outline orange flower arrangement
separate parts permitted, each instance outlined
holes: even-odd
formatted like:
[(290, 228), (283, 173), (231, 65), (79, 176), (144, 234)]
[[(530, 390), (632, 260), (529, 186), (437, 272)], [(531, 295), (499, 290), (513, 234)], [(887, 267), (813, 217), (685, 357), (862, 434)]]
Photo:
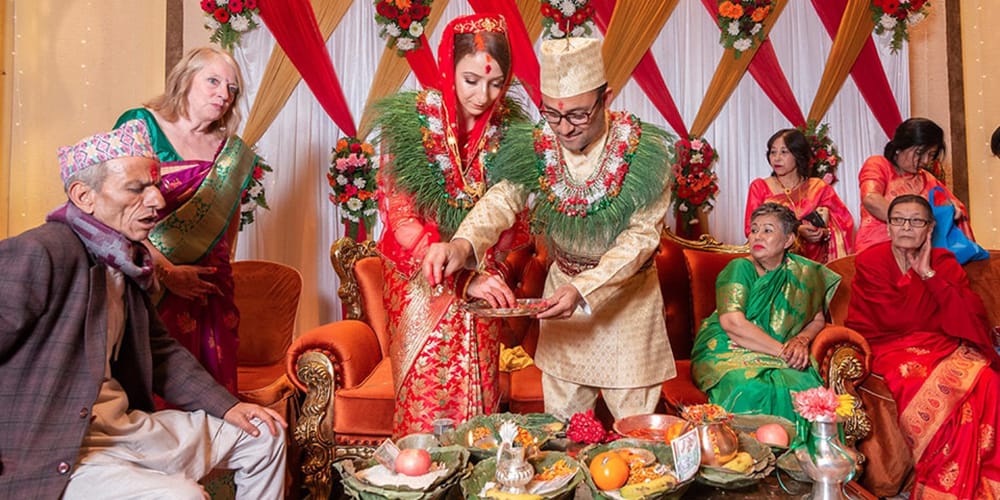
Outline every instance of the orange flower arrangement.
[(717, 16), (717, 21), (721, 30), (720, 42), (724, 47), (734, 49), (737, 58), (744, 52), (758, 45), (764, 40), (763, 22), (773, 10), (772, 0), (724, 0), (718, 3)]

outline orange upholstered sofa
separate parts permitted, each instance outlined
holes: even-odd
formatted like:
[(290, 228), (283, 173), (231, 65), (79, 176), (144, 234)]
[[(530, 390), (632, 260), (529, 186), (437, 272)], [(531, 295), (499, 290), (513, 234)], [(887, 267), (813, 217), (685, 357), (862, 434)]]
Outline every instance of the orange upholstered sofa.
[[(348, 319), (327, 324), (304, 333), (290, 348), (286, 359), (289, 378), (306, 393), (295, 437), (306, 453), (303, 466), (306, 484), (317, 498), (327, 498), (331, 484), (331, 462), (341, 457), (367, 453), (391, 433), (394, 401), (390, 367), (387, 356), (388, 336), (382, 298), (381, 262), (372, 242), (357, 243), (345, 237), (331, 247), (331, 261), (341, 280), (339, 293), (345, 305)], [(706, 396), (693, 385), (690, 373), (690, 353), (698, 324), (715, 310), (715, 279), (731, 259), (745, 255), (746, 247), (724, 245), (707, 236), (698, 241), (683, 240), (665, 230), (656, 259), (669, 338), (677, 366), (678, 377), (663, 384), (662, 410), (670, 412), (679, 405), (706, 402)], [(840, 390), (853, 389), (854, 380), (867, 374), (853, 333), (842, 327), (828, 327), (814, 343), (813, 352), (821, 362), (825, 379)], [(507, 259), (509, 283), (519, 297), (541, 297), (549, 258), (543, 245), (535, 244), (511, 254)], [(522, 413), (543, 411), (540, 370), (534, 366), (501, 376), (502, 403), (507, 411)], [(520, 345), (533, 355), (538, 333), (538, 321), (527, 318), (508, 319), (502, 334), (505, 345)]]

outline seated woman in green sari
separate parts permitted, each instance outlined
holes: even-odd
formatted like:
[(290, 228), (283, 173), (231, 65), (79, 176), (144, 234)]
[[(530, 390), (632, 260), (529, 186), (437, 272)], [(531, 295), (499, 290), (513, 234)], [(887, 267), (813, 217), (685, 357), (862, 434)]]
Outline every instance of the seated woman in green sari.
[(731, 261), (717, 277), (716, 311), (702, 323), (692, 350), (692, 370), (695, 383), (714, 402), (735, 413), (760, 413), (780, 416), (793, 421), (797, 418), (792, 404), (791, 393), (823, 385), (814, 361), (810, 359), (810, 344), (825, 325), (825, 311), (840, 280), (839, 276), (820, 264), (788, 252), (793, 245), (799, 220), (788, 208), (774, 203), (764, 203), (752, 212), (749, 238), (750, 256)]

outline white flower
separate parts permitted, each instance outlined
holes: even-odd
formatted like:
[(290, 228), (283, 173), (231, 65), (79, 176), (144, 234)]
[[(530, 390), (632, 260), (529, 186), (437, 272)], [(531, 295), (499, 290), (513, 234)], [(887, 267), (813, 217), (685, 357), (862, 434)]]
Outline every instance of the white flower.
[(752, 35), (756, 35), (762, 28), (762, 24), (761, 23), (757, 23), (751, 28), (750, 32)]
[(562, 38), (567, 34), (561, 30), (557, 24), (553, 23), (550, 27), (550, 33), (553, 38)]
[(579, 25), (575, 27), (574, 27), (570, 34), (574, 37), (580, 37), (584, 36), (586, 31), (583, 25)]
[(727, 27), (727, 33), (730, 35), (735, 36), (739, 34), (739, 23), (735, 21), (729, 23)]
[(363, 177), (354, 178), (353, 185), (359, 189), (364, 189), (366, 185), (366, 181)]
[(362, 213), (366, 216), (371, 216), (375, 214), (377, 212), (376, 208), (371, 208), (364, 210)]
[(263, 190), (263, 186), (261, 184), (257, 184), (255, 185), (249, 189), (248, 193), (251, 199), (252, 198), (256, 198), (261, 194)]
[(441, 94), (436, 92), (432, 92), (427, 94), (426, 101), (429, 105), (436, 107), (440, 106), (442, 102), (441, 99)]
[(917, 24), (924, 20), (926, 17), (922, 12), (917, 11), (910, 14), (907, 18), (907, 24), (910, 26)]
[(231, 18), (230, 23), (231, 27), (236, 31), (241, 33), (246, 32), (249, 28), (249, 20), (245, 17), (239, 16), (235, 16)]
[(361, 209), (363, 205), (362, 201), (355, 197), (351, 197), (346, 203), (347, 208), (352, 211), (357, 211)]
[(419, 22), (412, 22), (408, 30), (410, 36), (416, 38), (420, 37), (423, 33), (424, 29), (423, 25)]
[(410, 38), (396, 38), (396, 46), (398, 50), (405, 51), (409, 51), (415, 49), (416, 47), (414, 40)]
[(746, 38), (742, 38), (733, 43), (733, 48), (736, 50), (741, 52), (747, 50), (751, 47), (752, 43), (750, 39)]
[(887, 14), (883, 14), (879, 20), (879, 24), (886, 30), (893, 30), (897, 24), (897, 20), (894, 17)]
[(435, 159), (439, 167), (442, 171), (452, 169), (452, 164), (450, 158), (447, 154), (440, 154), (435, 156)]
[(228, 0), (215, 0), (215, 2), (218, 7), (222, 7), (228, 4)]
[(682, 212), (686, 212), (688, 211), (688, 207), (686, 203), (681, 203), (678, 207), (678, 211)]
[[(436, 117), (428, 117), (428, 126), (432, 133), (439, 134), (443, 133), (443, 125), (440, 119)], [(428, 98), (428, 103), (430, 100)]]
[(339, 185), (343, 186), (348, 184), (348, 179), (343, 175), (341, 174), (337, 176), (336, 181)]
[(221, 27), (221, 25), (212, 15), (208, 15), (205, 22), (205, 27), (211, 31), (215, 31)]
[(691, 155), (690, 162), (693, 164), (699, 164), (703, 162), (704, 158), (703, 154), (699, 152), (700, 153), (695, 153)]
[(559, 9), (565, 17), (572, 16), (575, 12), (578, 9), (572, 0), (562, 0), (559, 5)]
[(385, 27), (386, 32), (390, 37), (397, 38), (401, 35), (401, 31), (399, 27), (394, 23), (389, 22)]

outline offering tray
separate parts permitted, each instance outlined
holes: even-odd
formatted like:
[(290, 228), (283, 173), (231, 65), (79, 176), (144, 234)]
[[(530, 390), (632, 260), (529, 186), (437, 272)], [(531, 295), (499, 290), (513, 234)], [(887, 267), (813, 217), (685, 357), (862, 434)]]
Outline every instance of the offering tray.
[(509, 317), (530, 316), (539, 312), (547, 307), (547, 303), (544, 299), (538, 298), (522, 298), (517, 300), (517, 306), (508, 308), (493, 308), (488, 302), (481, 300), (470, 302), (464, 306), (465, 310), (477, 316), (484, 317)]

